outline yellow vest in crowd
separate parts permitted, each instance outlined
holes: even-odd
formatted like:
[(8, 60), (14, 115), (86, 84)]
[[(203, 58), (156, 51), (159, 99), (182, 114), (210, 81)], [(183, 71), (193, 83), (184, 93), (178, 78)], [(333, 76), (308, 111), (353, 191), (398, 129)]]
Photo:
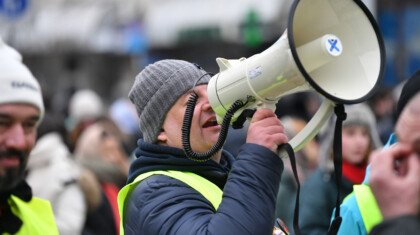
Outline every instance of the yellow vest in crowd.
[(185, 183), (199, 192), (209, 201), (210, 201), (216, 210), (221, 202), (223, 193), (221, 189), (211, 182), (204, 178), (196, 174), (189, 172), (173, 171), (170, 170), (166, 171), (153, 171), (142, 174), (136, 177), (134, 181), (121, 189), (118, 195), (118, 203), (121, 220), (120, 229), (120, 235), (124, 235), (123, 223), (123, 217), (124, 213), (123, 211), (124, 207), (124, 203), (127, 195), (137, 186), (137, 184), (146, 178), (155, 175), (165, 175), (179, 180)]
[[(15, 196), (11, 195), (11, 196), (8, 200), (9, 205), (13, 214), (20, 218), (23, 224), (22, 225), (16, 234), (21, 235), (57, 235), (59, 234), (56, 226), (51, 206), (49, 202), (45, 200), (34, 197), (28, 202), (26, 202)], [(2, 234), (8, 234), (7, 232)]]
[(378, 224), (383, 220), (382, 215), (378, 206), (375, 198), (372, 192), (371, 191), (369, 186), (365, 185), (361, 184), (363, 185), (354, 185), (354, 192), (359, 208), (367, 233), (371, 233), (370, 232), (374, 226)]

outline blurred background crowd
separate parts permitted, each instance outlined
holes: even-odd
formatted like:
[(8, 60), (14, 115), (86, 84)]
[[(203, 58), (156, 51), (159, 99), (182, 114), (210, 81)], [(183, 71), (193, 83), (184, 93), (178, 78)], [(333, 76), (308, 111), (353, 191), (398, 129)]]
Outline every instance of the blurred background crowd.
[[(51, 201), (58, 226), (61, 234), (118, 234), (119, 219), (116, 197), (119, 189), (124, 185), (137, 138), (141, 138), (136, 111), (126, 97), (135, 77), (146, 65), (161, 59), (181, 59), (198, 63), (209, 72), (218, 73), (218, 68), (215, 59), (219, 57), (234, 59), (251, 56), (264, 50), (276, 41), (287, 27), (288, 17), (292, 0), (204, 0), (200, 1), (184, 0), (53, 0), (0, 0), (0, 36), (8, 44), (22, 53), (24, 62), (39, 81), (43, 90), (47, 115), (39, 129), (37, 146), (33, 151), (28, 166), (27, 179), (33, 189), (35, 195)], [(364, 0), (366, 5), (375, 17), (383, 34), (386, 48), (386, 72), (381, 88), (365, 105), (372, 113), (370, 136), (377, 135), (375, 147), (385, 143), (393, 129), (395, 122), (395, 106), (405, 79), (420, 67), (420, 2), (413, 0)], [(286, 126), (290, 138), (300, 131), (310, 119), (323, 100), (315, 93), (305, 93), (284, 97), (278, 103), (276, 113)], [(300, 180), (302, 184), (319, 169), (325, 170), (330, 159), (325, 157), (329, 152), (328, 131), (323, 131), (297, 153)], [(279, 193), (278, 214), (291, 229), (296, 185), (288, 167), (283, 177)], [(244, 141), (245, 130), (232, 130), (226, 144), (228, 150), (236, 155), (238, 142)], [(350, 179), (354, 184), (359, 179)]]

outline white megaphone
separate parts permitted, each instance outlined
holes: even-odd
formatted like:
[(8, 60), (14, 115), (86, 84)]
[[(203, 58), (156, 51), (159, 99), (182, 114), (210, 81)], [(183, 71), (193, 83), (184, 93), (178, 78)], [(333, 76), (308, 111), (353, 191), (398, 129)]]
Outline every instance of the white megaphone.
[[(324, 101), (307, 125), (289, 143), (296, 152), (317, 134), (326, 121), (332, 114), (337, 103), (350, 104), (362, 102), (369, 98), (379, 86), (383, 78), (385, 53), (383, 40), (376, 22), (364, 4), (359, 0), (296, 0), (292, 5), (288, 22), (288, 27), (282, 36), (268, 49), (247, 59), (229, 60), (220, 58), (216, 60), (220, 68), (220, 72), (212, 77), (208, 85), (207, 91), (210, 104), (215, 112), (220, 124), (229, 107), (238, 99), (244, 100), (251, 96), (255, 100), (242, 109), (256, 109), (260, 107), (267, 107), (275, 110), (276, 104), (281, 97), (294, 93), (314, 90), (324, 97)], [(233, 117), (234, 122), (240, 112)]]

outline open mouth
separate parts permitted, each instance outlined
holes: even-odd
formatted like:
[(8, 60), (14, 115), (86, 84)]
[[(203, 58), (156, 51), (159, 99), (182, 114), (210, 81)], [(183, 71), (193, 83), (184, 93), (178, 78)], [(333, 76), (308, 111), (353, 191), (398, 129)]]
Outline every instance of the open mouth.
[(212, 118), (208, 120), (204, 123), (203, 128), (213, 127), (214, 126), (218, 126), (219, 124), (217, 122), (216, 118)]

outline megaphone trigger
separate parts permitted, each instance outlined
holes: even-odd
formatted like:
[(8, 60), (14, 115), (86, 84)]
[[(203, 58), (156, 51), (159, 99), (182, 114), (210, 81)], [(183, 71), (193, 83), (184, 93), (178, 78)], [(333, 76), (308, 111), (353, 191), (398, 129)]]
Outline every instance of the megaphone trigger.
[(255, 114), (256, 110), (257, 109), (246, 109), (242, 111), (242, 112), (238, 117), (232, 124), (232, 127), (235, 129), (239, 129), (243, 128), (243, 125), (248, 118), (250, 119)]

